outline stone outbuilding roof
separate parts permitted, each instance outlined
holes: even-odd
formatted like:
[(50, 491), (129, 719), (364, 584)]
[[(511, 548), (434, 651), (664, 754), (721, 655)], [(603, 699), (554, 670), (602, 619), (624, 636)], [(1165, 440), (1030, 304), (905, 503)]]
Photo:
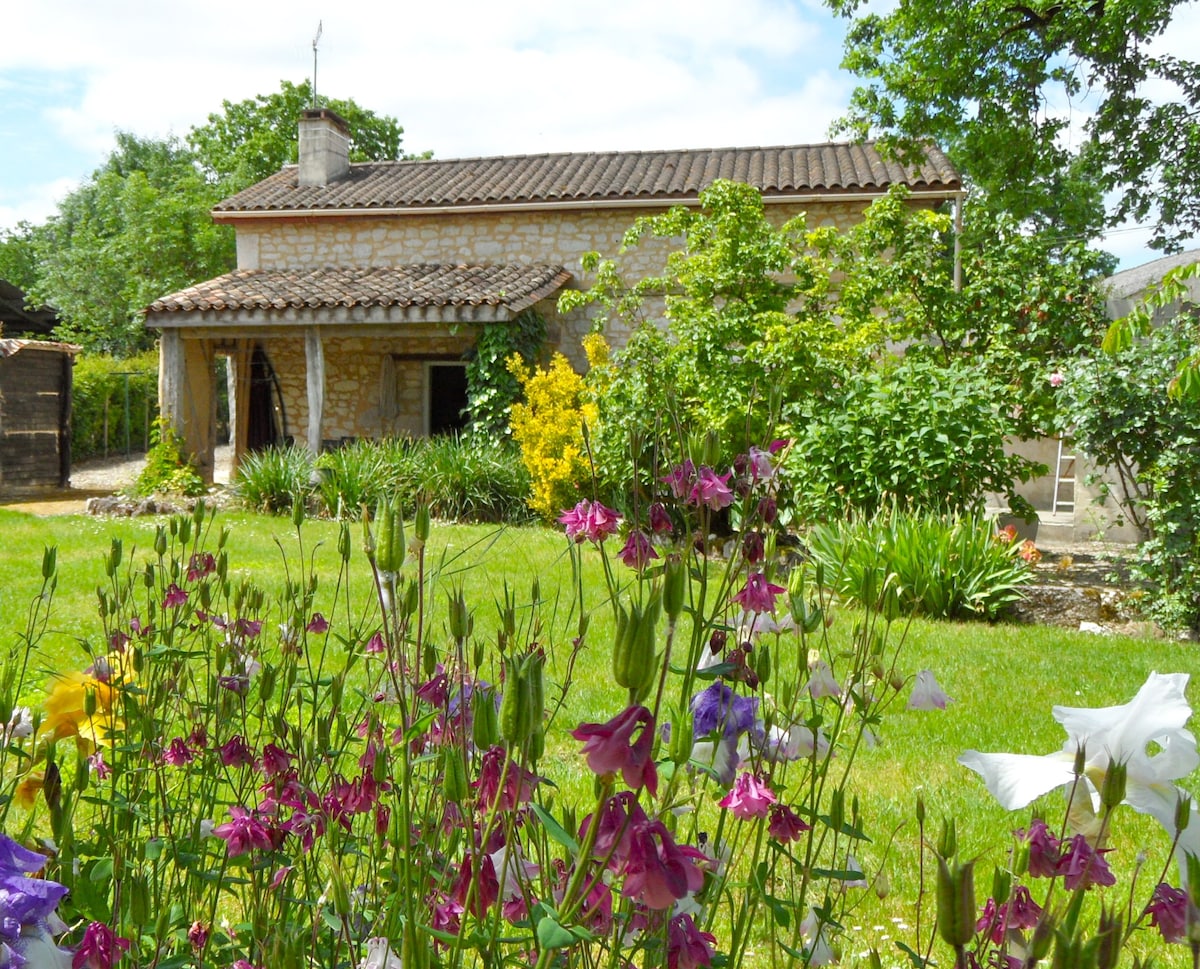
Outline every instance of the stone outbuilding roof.
[(236, 221), (242, 217), (309, 212), (369, 213), (400, 210), (525, 208), (546, 205), (596, 206), (648, 202), (671, 204), (691, 200), (718, 177), (752, 184), (768, 198), (880, 194), (896, 183), (909, 186), (914, 192), (949, 196), (961, 190), (961, 179), (946, 155), (930, 146), (919, 164), (905, 167), (882, 156), (873, 142), (768, 147), (657, 151), (564, 153), (460, 159), (357, 163), (350, 165), (349, 173), (325, 185), (299, 186), (297, 166), (290, 166), (218, 204), (212, 212), (216, 221)]
[(147, 308), (151, 314), (184, 314), (207, 311), (316, 309), (362, 307), (426, 308), (437, 307), (502, 307), (515, 314), (558, 291), (571, 277), (562, 266), (538, 265), (463, 265), (423, 264), (388, 267), (333, 267), (293, 270), (238, 270), (160, 298)]

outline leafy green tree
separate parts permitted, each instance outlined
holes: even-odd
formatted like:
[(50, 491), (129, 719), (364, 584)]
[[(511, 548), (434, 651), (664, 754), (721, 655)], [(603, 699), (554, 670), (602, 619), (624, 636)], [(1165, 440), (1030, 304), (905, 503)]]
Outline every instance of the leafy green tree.
[[(760, 195), (748, 186), (719, 181), (701, 196), (701, 209), (681, 209), (639, 220), (624, 238), (623, 251), (651, 240), (680, 240), (663, 260), (663, 270), (629, 283), (620, 275), (619, 260), (588, 260), (597, 280), (589, 292), (564, 294), (563, 307), (592, 304), (600, 327), (616, 324), (633, 332), (626, 346), (588, 376), (598, 400), (600, 420), (591, 441), (599, 470), (614, 494), (625, 488), (665, 436), (695, 427), (716, 431), (728, 458), (774, 433), (807, 441), (792, 452), (809, 467), (798, 479), (815, 494), (797, 497), (797, 507), (815, 513), (829, 512), (827, 498), (867, 511), (890, 499), (923, 507), (936, 500), (966, 508), (991, 490), (1008, 492), (1036, 468), (1002, 453), (1005, 438), (1037, 436), (1057, 429), (1061, 420), (1048, 378), (1058, 362), (1099, 341), (1102, 303), (1087, 284), (1097, 259), (1080, 248), (1057, 251), (1002, 220), (977, 226), (964, 253), (961, 279), (955, 278), (951, 219), (948, 214), (913, 207), (899, 189), (873, 204), (855, 227), (808, 229), (802, 217), (776, 227), (766, 218)], [(647, 429), (647, 415), (671, 415), (678, 424)], [(872, 445), (859, 438), (871, 422), (884, 422)]]
[[(253, 97), (236, 103), (224, 100), (221, 112), (209, 115), (207, 124), (192, 128), (188, 140), (210, 179), (218, 183), (223, 194), (232, 194), (278, 171), (285, 165), (298, 161), (297, 126), (303, 111), (313, 106), (312, 86), (307, 80), (297, 85), (284, 80), (278, 92)], [(351, 100), (322, 99), (322, 106), (331, 109), (347, 122), (351, 131), (350, 161), (382, 161), (400, 159), (403, 129), (394, 118), (361, 107)]]
[(60, 204), (58, 214), (31, 234), (36, 265), (36, 280), (29, 293), (32, 300), (56, 306), (61, 320), (57, 335), (82, 344), (88, 350), (125, 356), (152, 345), (152, 336), (145, 329), (140, 311), (158, 296), (230, 270), (234, 264), (233, 236), (229, 228), (214, 225), (208, 214), (218, 195), (199, 171), (194, 155), (176, 139), (154, 140), (122, 132), (117, 134), (117, 147), (103, 166)]
[[(1093, 238), (1105, 221), (1103, 194), (1115, 191), (1119, 199), (1107, 222), (1156, 220), (1155, 244), (1169, 249), (1200, 228), (1200, 194), (1194, 175), (1200, 163), (1200, 63), (1171, 53), (1155, 53), (1154, 44), (1183, 0), (1028, 0), (966, 0), (949, 8), (935, 0), (903, 0), (882, 13), (866, 8), (865, 0), (824, 0), (834, 12), (851, 20), (843, 65), (862, 80), (840, 129), (864, 136), (876, 132), (903, 154), (921, 141), (940, 143), (973, 184), (981, 188), (999, 211), (1075, 238)], [(1156, 104), (1146, 93), (1155, 84), (1175, 93), (1172, 100)], [(1081, 139), (1070, 131), (1082, 112), (1093, 109)]]

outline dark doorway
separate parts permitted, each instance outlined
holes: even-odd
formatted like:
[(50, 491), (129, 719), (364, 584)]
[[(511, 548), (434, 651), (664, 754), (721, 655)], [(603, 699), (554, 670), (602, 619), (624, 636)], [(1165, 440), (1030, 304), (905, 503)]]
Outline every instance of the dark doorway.
[(247, 433), (246, 446), (248, 451), (254, 451), (282, 443), (283, 438), (282, 429), (284, 424), (281, 394), (276, 376), (268, 358), (261, 346), (257, 346), (252, 355), (250, 367), (250, 386), (247, 413)]
[(457, 363), (450, 364), (432, 363), (428, 365), (428, 410), (429, 418), (428, 431), (430, 435), (458, 433), (464, 430), (468, 422), (467, 374), (465, 365)]

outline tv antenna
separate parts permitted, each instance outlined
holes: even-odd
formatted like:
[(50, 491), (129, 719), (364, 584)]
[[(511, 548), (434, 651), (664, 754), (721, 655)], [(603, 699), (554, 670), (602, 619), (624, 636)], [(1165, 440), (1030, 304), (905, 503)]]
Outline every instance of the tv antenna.
[(314, 110), (319, 108), (317, 89), (317, 74), (318, 44), (321, 38), (323, 30), (323, 21), (319, 21), (317, 30), (312, 42), (313, 56), (313, 82), (312, 86), (313, 104)]

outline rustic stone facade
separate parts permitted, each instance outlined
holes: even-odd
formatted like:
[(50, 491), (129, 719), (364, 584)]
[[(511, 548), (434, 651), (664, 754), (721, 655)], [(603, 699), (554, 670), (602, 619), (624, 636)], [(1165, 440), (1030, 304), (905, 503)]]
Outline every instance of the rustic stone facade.
[[(239, 269), (301, 269), (335, 265), (374, 266), (425, 263), (506, 263), (534, 261), (564, 265), (574, 276), (576, 286), (585, 287), (591, 283), (581, 269), (583, 255), (595, 251), (607, 256), (616, 255), (623, 235), (638, 217), (666, 210), (625, 207), (618, 208), (496, 213), (430, 213), (374, 218), (361, 216), (299, 221), (268, 219), (239, 225), (237, 241)], [(768, 215), (777, 225), (803, 212), (810, 228), (830, 226), (845, 229), (860, 221), (866, 201), (771, 204), (767, 208)], [(580, 342), (591, 324), (586, 314), (578, 313), (560, 319), (552, 300), (538, 307), (556, 336), (556, 347), (578, 367), (585, 365)], [(626, 271), (635, 277), (659, 270), (670, 246), (669, 240), (647, 239), (622, 261)], [(606, 335), (614, 345), (621, 346), (628, 333), (611, 332)]]
[[(330, 336), (323, 341), (327, 373), (322, 424), (324, 440), (335, 444), (347, 439), (401, 436), (422, 436), (427, 433), (427, 368), (430, 360), (461, 358), (474, 344), (475, 334), (467, 327), (450, 336), (442, 328), (420, 327), (404, 338), (361, 336), (346, 337)], [(263, 342), (279, 380), (284, 413), (284, 435), (303, 442), (309, 417), (306, 382), (305, 340), (288, 335)]]

